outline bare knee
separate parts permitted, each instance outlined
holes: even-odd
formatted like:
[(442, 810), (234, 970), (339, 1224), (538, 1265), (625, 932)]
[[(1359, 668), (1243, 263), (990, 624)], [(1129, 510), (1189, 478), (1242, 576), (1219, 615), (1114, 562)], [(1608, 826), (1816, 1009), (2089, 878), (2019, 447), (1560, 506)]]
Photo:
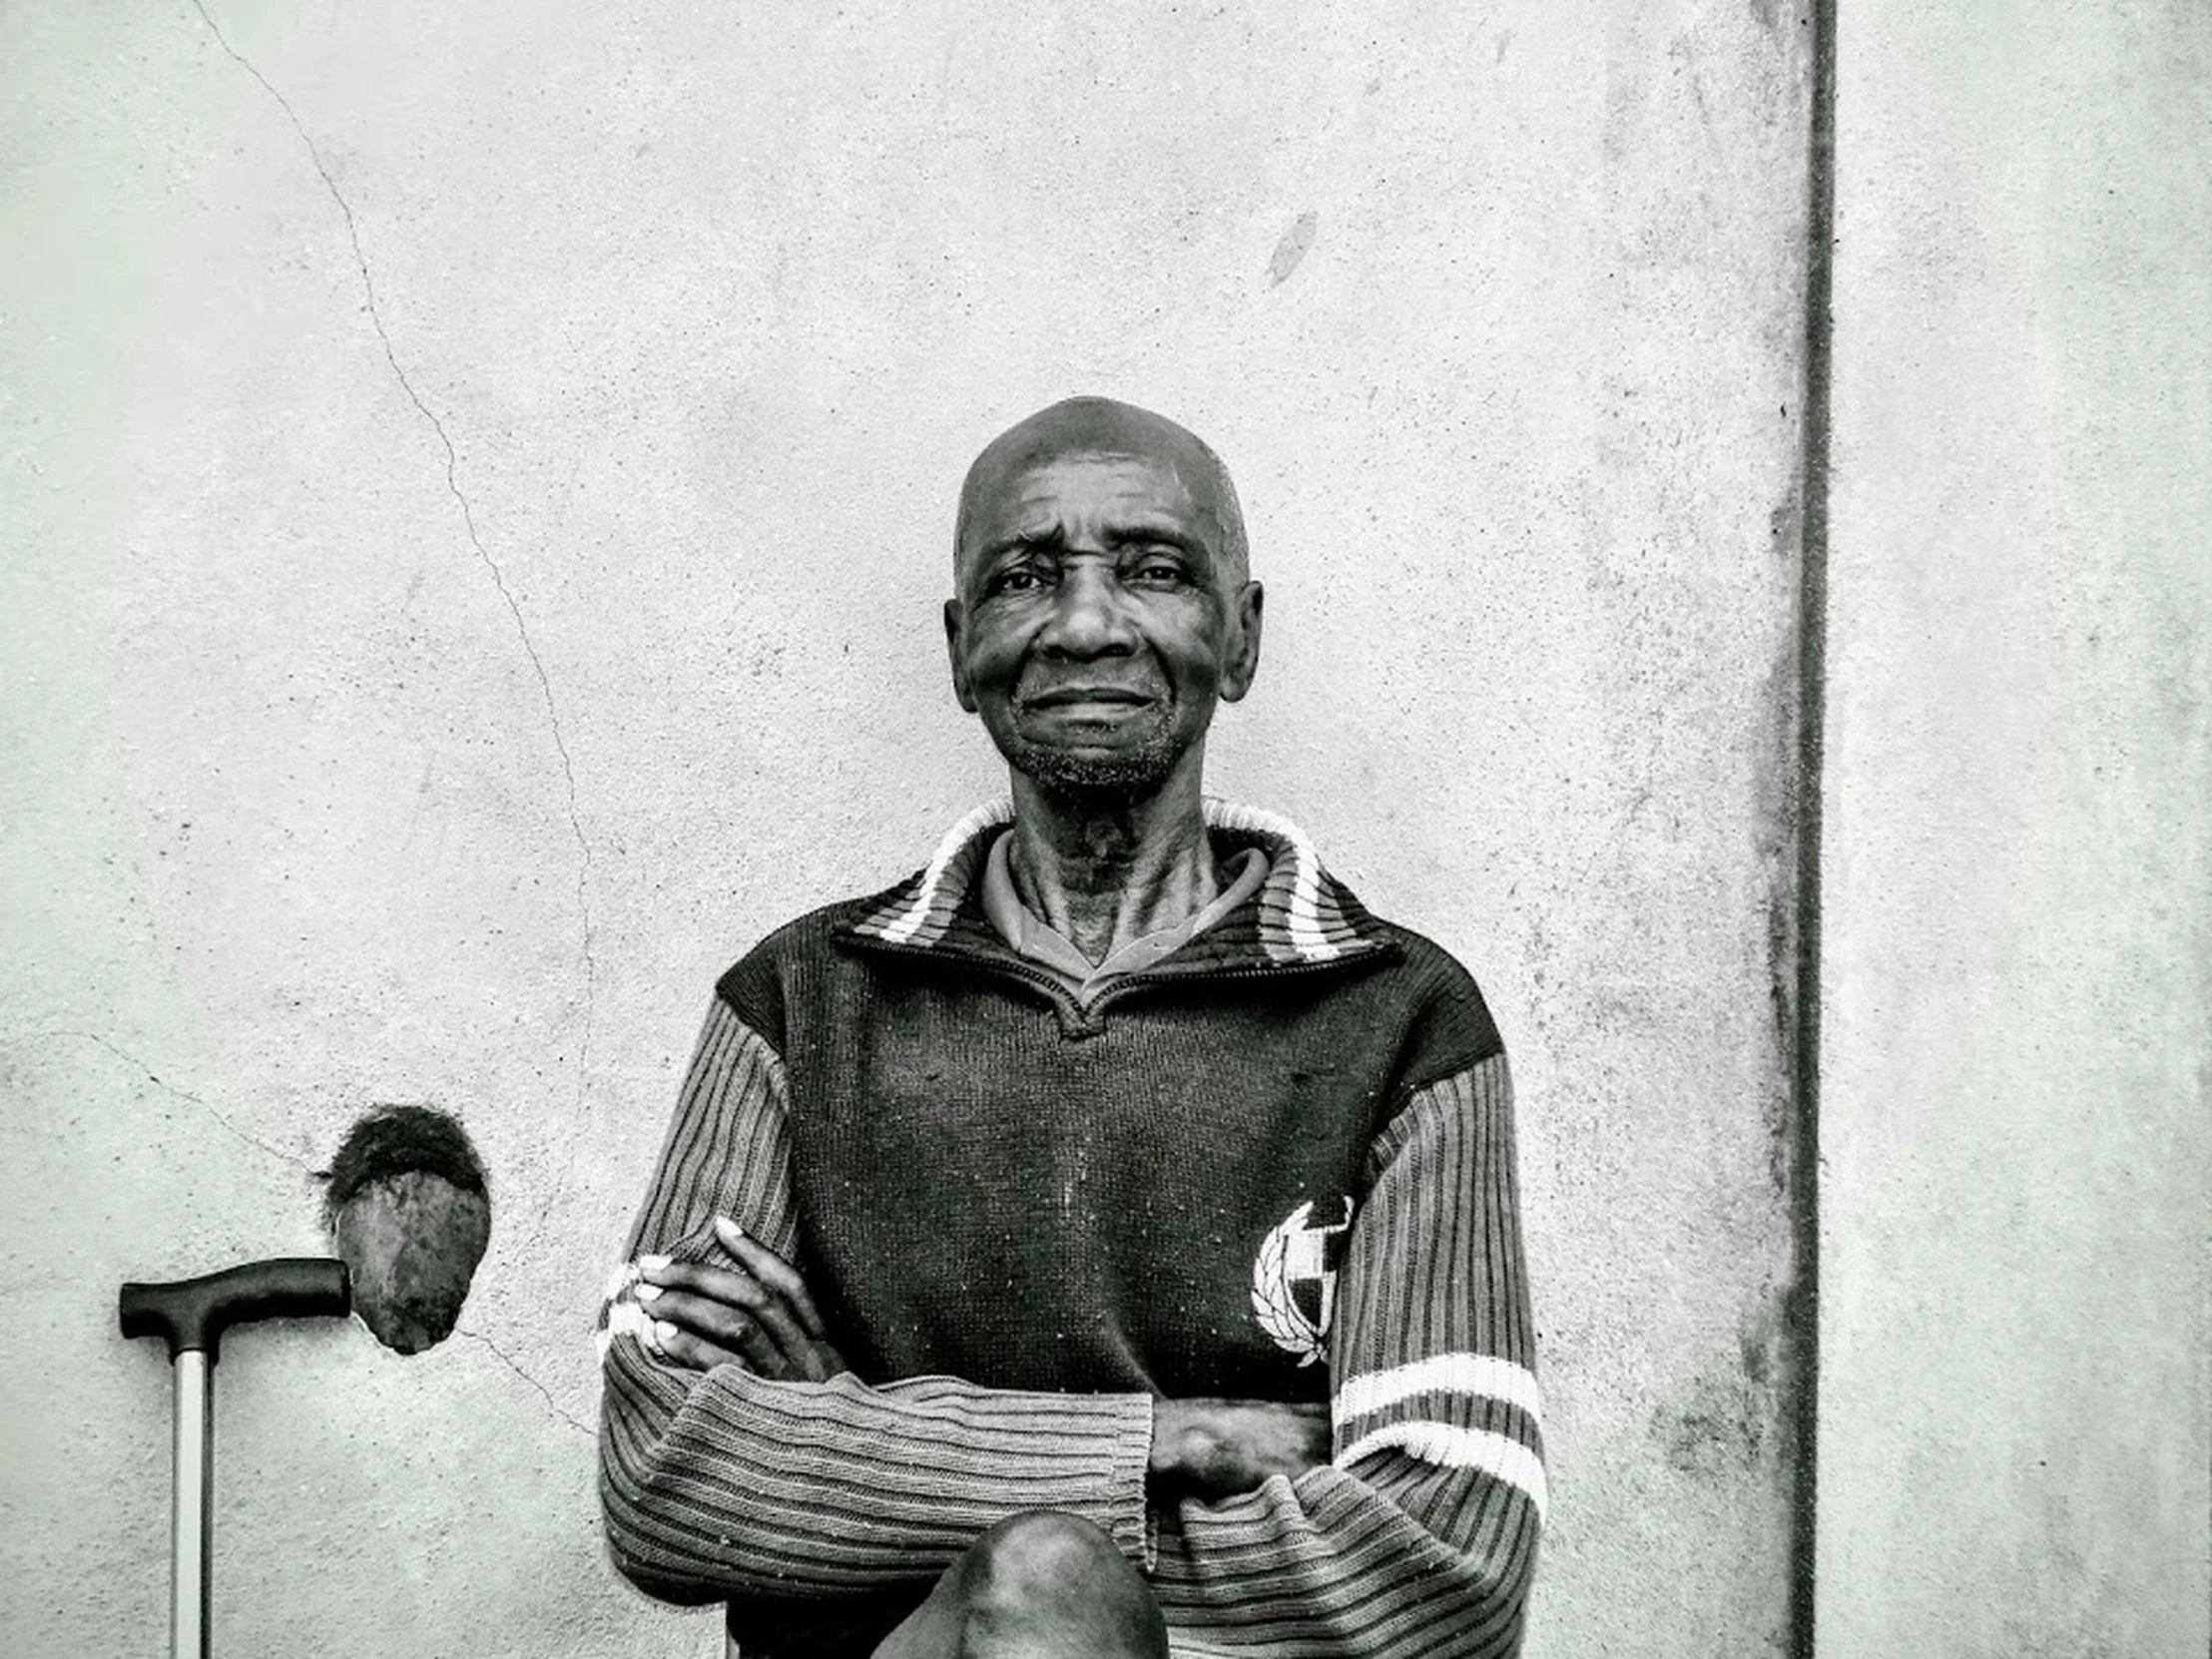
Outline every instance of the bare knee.
[(969, 1560), (983, 1579), (1018, 1593), (1132, 1571), (1108, 1535), (1088, 1520), (1060, 1511), (1034, 1510), (1007, 1517), (984, 1532), (971, 1549)]
[(1069, 1659), (1147, 1659), (1167, 1653), (1164, 1620), (1147, 1584), (1107, 1535), (1086, 1519), (1055, 1511), (1031, 1511), (1009, 1517), (983, 1533), (957, 1569), (965, 1615), (962, 1654), (981, 1659), (1003, 1654), (1067, 1655)]

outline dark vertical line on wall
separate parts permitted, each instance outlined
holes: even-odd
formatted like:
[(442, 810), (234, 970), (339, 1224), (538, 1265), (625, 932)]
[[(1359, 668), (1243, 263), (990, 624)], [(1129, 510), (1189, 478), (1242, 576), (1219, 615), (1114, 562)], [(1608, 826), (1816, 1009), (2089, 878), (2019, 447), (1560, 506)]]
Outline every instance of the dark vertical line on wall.
[(1802, 503), (1798, 635), (1798, 694), (1796, 767), (1795, 973), (1792, 1048), (1791, 1198), (1797, 1282), (1793, 1325), (1795, 1441), (1790, 1647), (1799, 1659), (1815, 1653), (1820, 1286), (1820, 1089), (1823, 799), (1825, 753), (1835, 206), (1836, 0), (1808, 0), (1812, 33), (1805, 299), (1805, 374), (1801, 459)]

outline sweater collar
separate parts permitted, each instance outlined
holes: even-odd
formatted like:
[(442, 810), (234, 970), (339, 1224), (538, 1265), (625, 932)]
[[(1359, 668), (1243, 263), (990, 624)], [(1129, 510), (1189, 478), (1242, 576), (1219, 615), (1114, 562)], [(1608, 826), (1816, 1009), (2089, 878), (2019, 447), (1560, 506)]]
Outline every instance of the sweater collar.
[[(1218, 839), (1232, 846), (1257, 845), (1266, 850), (1272, 866), (1255, 899), (1185, 948), (1208, 957), (1210, 966), (1239, 965), (1228, 957), (1242, 957), (1247, 964), (1316, 965), (1372, 954), (1393, 945), (1382, 926), (1324, 866), (1307, 835), (1288, 820), (1268, 811), (1208, 798), (1204, 803), (1205, 823)], [(1010, 799), (1000, 798), (969, 813), (949, 830), (924, 868), (877, 899), (847, 930), (854, 939), (919, 949), (961, 945), (979, 930), (995, 945), (997, 936), (981, 913), (980, 888), (985, 856), (996, 833), (1014, 818)]]

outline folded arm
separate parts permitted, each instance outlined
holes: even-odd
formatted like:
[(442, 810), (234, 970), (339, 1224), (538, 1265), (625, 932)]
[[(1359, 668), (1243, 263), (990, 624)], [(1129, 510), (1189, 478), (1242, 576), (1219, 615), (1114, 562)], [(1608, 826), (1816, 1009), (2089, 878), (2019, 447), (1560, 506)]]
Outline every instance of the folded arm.
[(1501, 1053), (1413, 1093), (1376, 1145), (1373, 1184), (1348, 1241), (1331, 1344), (1335, 1453), (1331, 1463), (1214, 1506), (1186, 1502), (1160, 1531), (1153, 1583), (1172, 1625), (1221, 1632), (1226, 1646), (1282, 1637), (1306, 1655), (1451, 1654), (1456, 1659), (1502, 1659), (1518, 1650), (1545, 1493), (1538, 1390), (1517, 1214), (1508, 1071)]
[[(1152, 1400), (1144, 1394), (1062, 1394), (989, 1389), (940, 1377), (869, 1387), (848, 1374), (820, 1381), (773, 1381), (726, 1363), (701, 1373), (655, 1351), (635, 1302), (621, 1300), (607, 1329), (600, 1483), (607, 1534), (616, 1565), (641, 1588), (666, 1599), (698, 1603), (742, 1595), (826, 1595), (933, 1579), (990, 1524), (1026, 1508), (1058, 1509), (1092, 1520), (1135, 1560), (1146, 1554), (1145, 1474), (1152, 1446)], [(783, 1260), (797, 1257), (784, 1068), (774, 1049), (718, 999), (711, 1010), (629, 1250), (695, 1263), (727, 1259), (712, 1223), (722, 1214)]]

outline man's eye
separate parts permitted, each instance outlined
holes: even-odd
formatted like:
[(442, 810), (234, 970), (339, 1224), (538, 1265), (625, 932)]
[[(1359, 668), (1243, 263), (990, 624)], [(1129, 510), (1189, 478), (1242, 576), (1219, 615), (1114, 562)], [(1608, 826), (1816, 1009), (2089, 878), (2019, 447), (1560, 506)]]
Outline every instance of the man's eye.
[(1042, 573), (1032, 568), (1016, 568), (998, 573), (989, 583), (989, 592), (994, 594), (1031, 592), (1043, 587), (1045, 579)]
[(1131, 573), (1132, 580), (1152, 586), (1178, 584), (1185, 580), (1185, 572), (1180, 563), (1172, 560), (1155, 558), (1142, 561)]

